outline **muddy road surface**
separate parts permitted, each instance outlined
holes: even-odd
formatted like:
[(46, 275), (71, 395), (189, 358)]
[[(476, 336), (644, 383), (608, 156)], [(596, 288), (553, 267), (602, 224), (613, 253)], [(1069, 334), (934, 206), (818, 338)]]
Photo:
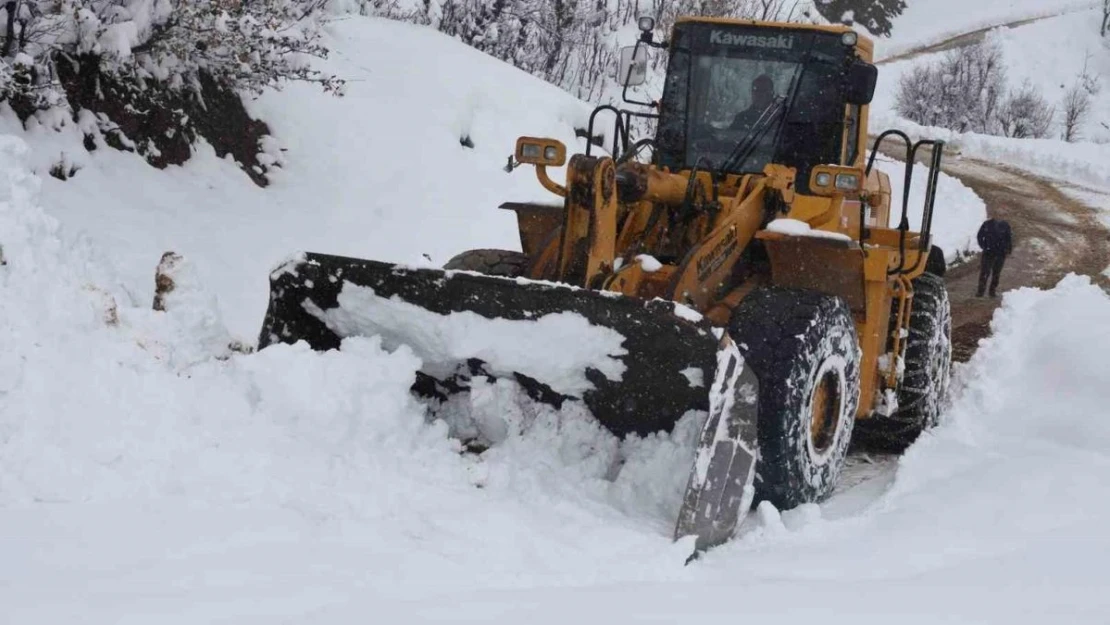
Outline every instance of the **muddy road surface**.
[[(980, 262), (978, 255), (948, 270), (946, 277), (952, 303), (954, 360), (963, 362), (969, 359), (981, 339), (989, 334), (991, 319), (1005, 291), (1022, 287), (1050, 288), (1069, 273), (1087, 275), (1105, 287), (1110, 284), (1103, 272), (1110, 266), (1110, 233), (1100, 220), (1098, 211), (1063, 193), (1052, 181), (1006, 166), (946, 154), (941, 169), (965, 184), (984, 200), (988, 215), (1007, 220), (1011, 225), (1014, 237), (1014, 252), (1007, 260), (1001, 274), (997, 298), (977, 297)], [(880, 150), (887, 158), (904, 159), (904, 150), (890, 144)], [(934, 219), (943, 219), (944, 206), (936, 205)]]

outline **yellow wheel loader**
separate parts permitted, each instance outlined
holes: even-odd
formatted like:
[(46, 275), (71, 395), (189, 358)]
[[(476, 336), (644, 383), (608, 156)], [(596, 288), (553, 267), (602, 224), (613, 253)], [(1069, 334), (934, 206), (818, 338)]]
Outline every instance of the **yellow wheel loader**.
[[(627, 102), (649, 108), (635, 111), (601, 105), (591, 114), (586, 151), (567, 158), (566, 147), (553, 139), (521, 137), (506, 169), (533, 165), (540, 184), (553, 194), (551, 203), (502, 205), (517, 213), (522, 251), (489, 249), (465, 251), (437, 270), (314, 253), (296, 254), (274, 272), (260, 346), (305, 340), (315, 349), (339, 349), (345, 336), (380, 335), (386, 345), (410, 345), (426, 363), (413, 390), (440, 398), (462, 391), (474, 376), (515, 379), (535, 399), (559, 405), (577, 401), (616, 436), (667, 431), (692, 410), (705, 417), (681, 509), (676, 511), (675, 539), (694, 535), (699, 551), (727, 540), (755, 502), (766, 500), (783, 509), (826, 499), (835, 488), (853, 436), (900, 450), (935, 423), (948, 385), (951, 326), (942, 252), (930, 240), (933, 207), (943, 145), (933, 141), (914, 142), (896, 130), (881, 134), (867, 160), (868, 110), (876, 82), (872, 42), (847, 27), (700, 18), (679, 19), (666, 42), (654, 41), (652, 19), (644, 18), (638, 43), (623, 51), (619, 71)], [(891, 136), (906, 142), (907, 160), (900, 218), (892, 227), (889, 177), (873, 168), (878, 143)], [(629, 100), (628, 89), (644, 82), (648, 48), (664, 49), (669, 56), (660, 100), (653, 102)], [(926, 198), (919, 227), (911, 230), (906, 213), (914, 162), (921, 147), (930, 147)], [(654, 136), (635, 141), (629, 136), (633, 118), (654, 118)], [(615, 113), (613, 132), (595, 141), (595, 123), (602, 113)], [(547, 168), (567, 166), (565, 181), (551, 179)], [(560, 367), (535, 367), (536, 355)], [(481, 336), (505, 338), (496, 346)]]

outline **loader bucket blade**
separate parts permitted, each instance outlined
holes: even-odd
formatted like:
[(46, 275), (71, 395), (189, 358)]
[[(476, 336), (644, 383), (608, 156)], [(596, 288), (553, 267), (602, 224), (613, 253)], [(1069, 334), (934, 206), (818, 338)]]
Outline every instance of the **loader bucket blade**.
[(719, 350), (717, 372), (710, 394), (711, 408), (703, 429), (675, 530), (675, 540), (691, 535), (696, 536), (695, 551), (699, 552), (728, 541), (750, 508), (754, 497), (754, 481), (757, 457), (758, 381), (753, 370), (747, 366), (732, 340), (726, 335)]
[(583, 401), (600, 423), (618, 436), (668, 431), (689, 410), (709, 411), (709, 386), (716, 378), (718, 342), (711, 324), (665, 300), (649, 301), (551, 283), (426, 268), (412, 268), (355, 258), (309, 253), (291, 259), (272, 273), (270, 299), (259, 341), (259, 349), (276, 342), (294, 343), (302, 339), (316, 350), (338, 349), (344, 337), (380, 335), (387, 350), (406, 344), (422, 359), (428, 374), (440, 379), (465, 363), (481, 361), (484, 373), (537, 383), (553, 396)]

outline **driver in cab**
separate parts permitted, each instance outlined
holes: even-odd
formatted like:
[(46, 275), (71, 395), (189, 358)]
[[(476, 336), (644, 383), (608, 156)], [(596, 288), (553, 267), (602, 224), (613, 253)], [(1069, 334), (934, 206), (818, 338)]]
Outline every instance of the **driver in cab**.
[(748, 108), (738, 113), (733, 119), (730, 129), (747, 131), (751, 129), (772, 103), (775, 95), (773, 80), (766, 74), (761, 74), (753, 79), (751, 86), (751, 102)]

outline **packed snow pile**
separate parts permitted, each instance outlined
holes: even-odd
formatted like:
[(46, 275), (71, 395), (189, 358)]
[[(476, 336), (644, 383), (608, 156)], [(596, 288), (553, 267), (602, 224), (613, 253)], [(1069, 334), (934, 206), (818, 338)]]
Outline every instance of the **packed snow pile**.
[[(129, 299), (94, 253), (38, 208), (37, 179), (27, 173), (21, 141), (0, 136), (0, 228), (5, 262), (0, 271), (0, 546), (6, 555), (0, 570), (0, 600), (15, 623), (65, 617), (78, 605), (88, 623), (136, 611), (133, 597), (106, 598), (90, 580), (69, 588), (61, 599), (57, 565), (123, 580), (155, 556), (160, 571), (142, 573), (145, 587), (192, 589), (160, 610), (200, 609), (200, 617), (257, 609), (222, 605), (203, 595), (235, 578), (265, 594), (276, 590), (261, 569), (240, 576), (226, 566), (276, 566), (295, 577), (323, 553), (359, 553), (358, 568), (374, 577), (373, 587), (416, 597), (431, 583), (477, 587), (557, 584), (614, 578), (636, 579), (662, 565), (679, 568), (690, 547), (668, 543), (703, 415), (691, 412), (670, 435), (616, 439), (581, 409), (536, 406), (514, 384), (477, 382), (445, 420), (434, 420), (409, 391), (421, 362), (407, 346), (385, 351), (379, 337), (346, 339), (340, 352), (313, 353), (306, 345), (276, 345), (257, 353), (232, 348), (210, 296), (184, 257), (165, 257), (161, 270), (175, 285), (154, 305)], [(303, 611), (323, 597), (295, 581), (277, 592), (285, 599), (255, 603)], [(469, 429), (498, 446), (479, 457), (459, 453)], [(582, 542), (609, 545), (614, 558), (608, 567), (583, 556)], [(476, 543), (498, 556), (489, 561), (473, 549)]]
[(414, 350), (426, 362), (425, 372), (440, 378), (450, 376), (457, 364), (475, 358), (491, 364), (493, 375), (508, 375), (518, 372), (547, 385), (557, 393), (578, 396), (595, 386), (584, 375), (588, 367), (594, 369), (610, 380), (620, 381), (626, 368), (622, 358), (627, 356), (623, 336), (613, 329), (594, 325), (584, 317), (574, 312), (551, 313), (525, 320), (491, 319), (471, 311), (463, 311), (442, 315), (396, 298), (386, 298), (376, 294), (372, 288), (348, 285), (340, 293), (337, 308), (326, 311), (310, 310), (341, 336), (353, 335), (370, 328), (399, 328), (400, 337), (394, 337), (390, 331), (380, 331), (387, 347), (394, 348), (404, 345)]
[(944, 437), (956, 439), (980, 448), (1002, 451), (1015, 444), (1033, 444), (1047, 450), (1084, 450), (1106, 457), (1110, 446), (1110, 422), (1091, 417), (1105, 412), (1106, 389), (1110, 387), (1110, 370), (1103, 364), (1110, 349), (1110, 296), (1087, 276), (1070, 275), (1049, 291), (1024, 288), (1006, 292), (1004, 304), (992, 321), (993, 336), (982, 341), (979, 351), (957, 379), (957, 397), (944, 420), (956, 426), (944, 431)]

